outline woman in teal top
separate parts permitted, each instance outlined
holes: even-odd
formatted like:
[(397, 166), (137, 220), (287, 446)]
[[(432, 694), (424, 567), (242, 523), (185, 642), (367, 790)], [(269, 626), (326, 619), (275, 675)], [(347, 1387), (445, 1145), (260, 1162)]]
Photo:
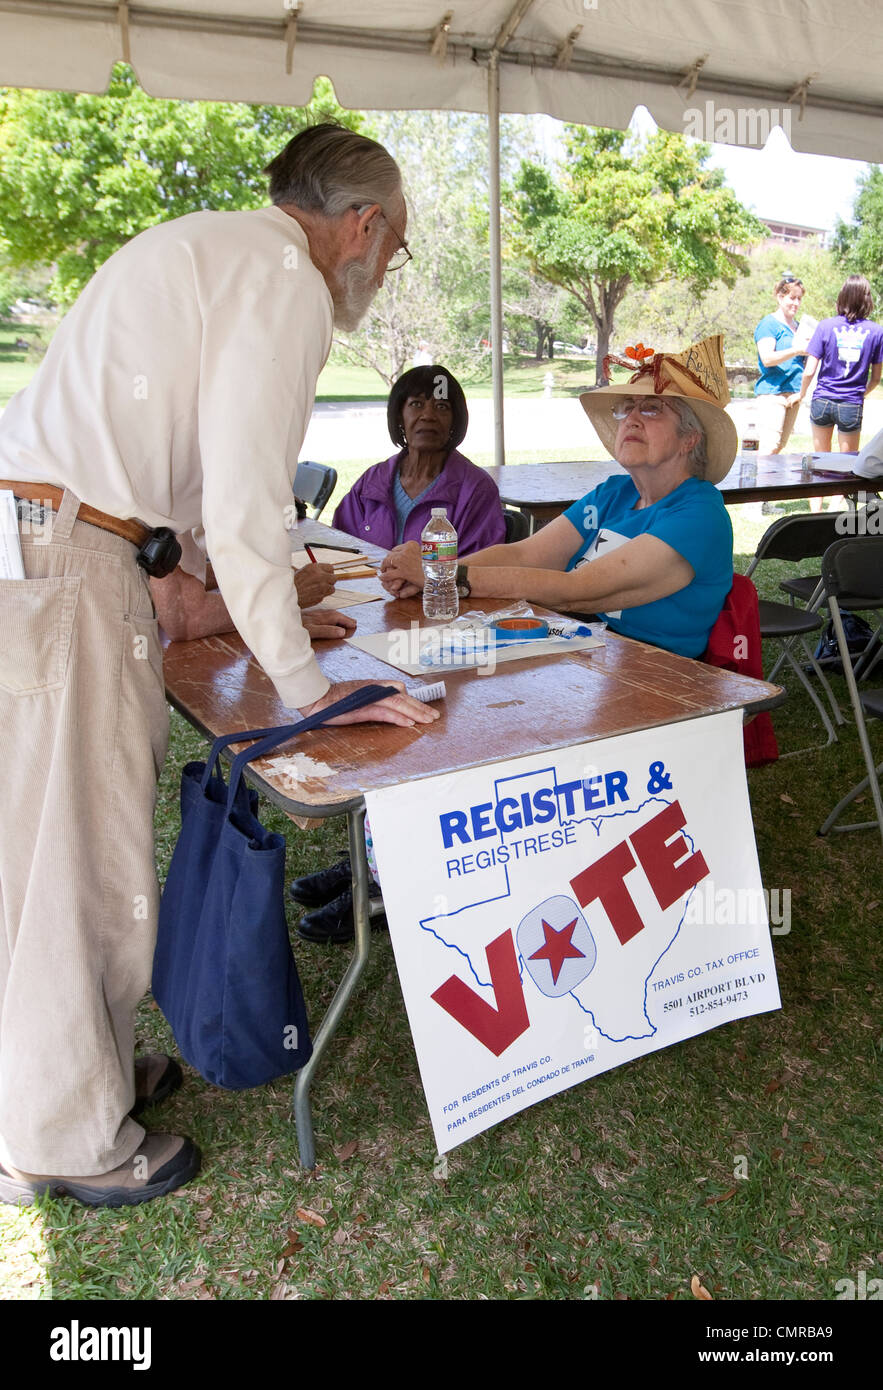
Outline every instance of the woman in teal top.
[(778, 307), (774, 313), (765, 316), (756, 327), (754, 337), (757, 345), (759, 378), (754, 388), (760, 410), (759, 433), (759, 453), (778, 454), (785, 450), (797, 418), (805, 357), (794, 349), (794, 333), (798, 326), (797, 316), (804, 293), (802, 281), (787, 272), (776, 285), (775, 292)]
[[(716, 483), (726, 476), (738, 450), (735, 426), (723, 407), (729, 397), (719, 335), (676, 355), (643, 353), (624, 364), (639, 367), (628, 384), (601, 388), (581, 396), (581, 403), (601, 438), (626, 472), (608, 479), (554, 521), (523, 541), (480, 550), (458, 568), (458, 587), (463, 598), (524, 598), (557, 610), (597, 611), (613, 630), (687, 656), (700, 657), (732, 585), (732, 528)], [(389, 592), (405, 597), (420, 590), (423, 580), (419, 548), (412, 543), (392, 550), (383, 563), (382, 579)]]

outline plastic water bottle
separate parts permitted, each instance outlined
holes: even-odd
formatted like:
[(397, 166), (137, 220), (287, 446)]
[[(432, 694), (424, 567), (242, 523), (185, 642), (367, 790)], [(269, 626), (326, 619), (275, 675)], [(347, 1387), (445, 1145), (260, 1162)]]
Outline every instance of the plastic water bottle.
[(759, 450), (759, 431), (756, 413), (750, 410), (747, 414), (741, 440), (741, 455), (749, 455), (751, 461), (756, 463), (756, 457)]
[(452, 621), (458, 615), (459, 601), (456, 586), (457, 556), (457, 535), (443, 508), (433, 508), (430, 520), (421, 535), (422, 560), (424, 576), (423, 603), (424, 615), (428, 618), (445, 622)]

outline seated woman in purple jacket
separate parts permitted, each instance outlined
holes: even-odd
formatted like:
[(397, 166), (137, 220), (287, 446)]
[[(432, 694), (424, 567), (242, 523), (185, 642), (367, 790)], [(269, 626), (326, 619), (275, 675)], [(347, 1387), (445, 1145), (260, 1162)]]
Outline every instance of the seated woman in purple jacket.
[(456, 450), (468, 428), (468, 412), (463, 390), (452, 374), (441, 365), (421, 366), (404, 373), (392, 387), (387, 408), (388, 427), (393, 443), (401, 447), (392, 457), (367, 469), (336, 508), (333, 526), (387, 549), (410, 540), (419, 540), (434, 507), (444, 506), (458, 536), (458, 554), (467, 555), (505, 539), (505, 525), (498, 490), (489, 476)]

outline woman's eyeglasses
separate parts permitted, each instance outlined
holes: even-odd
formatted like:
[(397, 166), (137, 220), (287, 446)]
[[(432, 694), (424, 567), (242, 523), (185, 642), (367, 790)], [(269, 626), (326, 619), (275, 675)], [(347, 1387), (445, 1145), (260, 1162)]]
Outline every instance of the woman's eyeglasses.
[(663, 402), (651, 399), (643, 400), (627, 399), (615, 404), (611, 407), (611, 413), (614, 419), (620, 421), (624, 420), (637, 408), (639, 413), (643, 418), (656, 419), (661, 415), (665, 407)]

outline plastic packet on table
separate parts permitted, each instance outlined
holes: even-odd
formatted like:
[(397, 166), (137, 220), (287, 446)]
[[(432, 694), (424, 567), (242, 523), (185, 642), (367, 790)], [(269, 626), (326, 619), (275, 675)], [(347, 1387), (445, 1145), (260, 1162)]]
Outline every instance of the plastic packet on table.
[[(504, 609), (498, 610), (491, 614), (475, 610), (460, 615), (449, 625), (452, 630), (461, 634), (472, 634), (476, 636), (494, 622), (507, 618), (527, 618), (536, 616), (527, 600), (519, 600)], [(590, 635), (603, 642), (607, 623), (601, 620), (588, 621), (560, 616), (546, 618), (549, 627), (548, 636), (552, 638), (583, 636)]]

